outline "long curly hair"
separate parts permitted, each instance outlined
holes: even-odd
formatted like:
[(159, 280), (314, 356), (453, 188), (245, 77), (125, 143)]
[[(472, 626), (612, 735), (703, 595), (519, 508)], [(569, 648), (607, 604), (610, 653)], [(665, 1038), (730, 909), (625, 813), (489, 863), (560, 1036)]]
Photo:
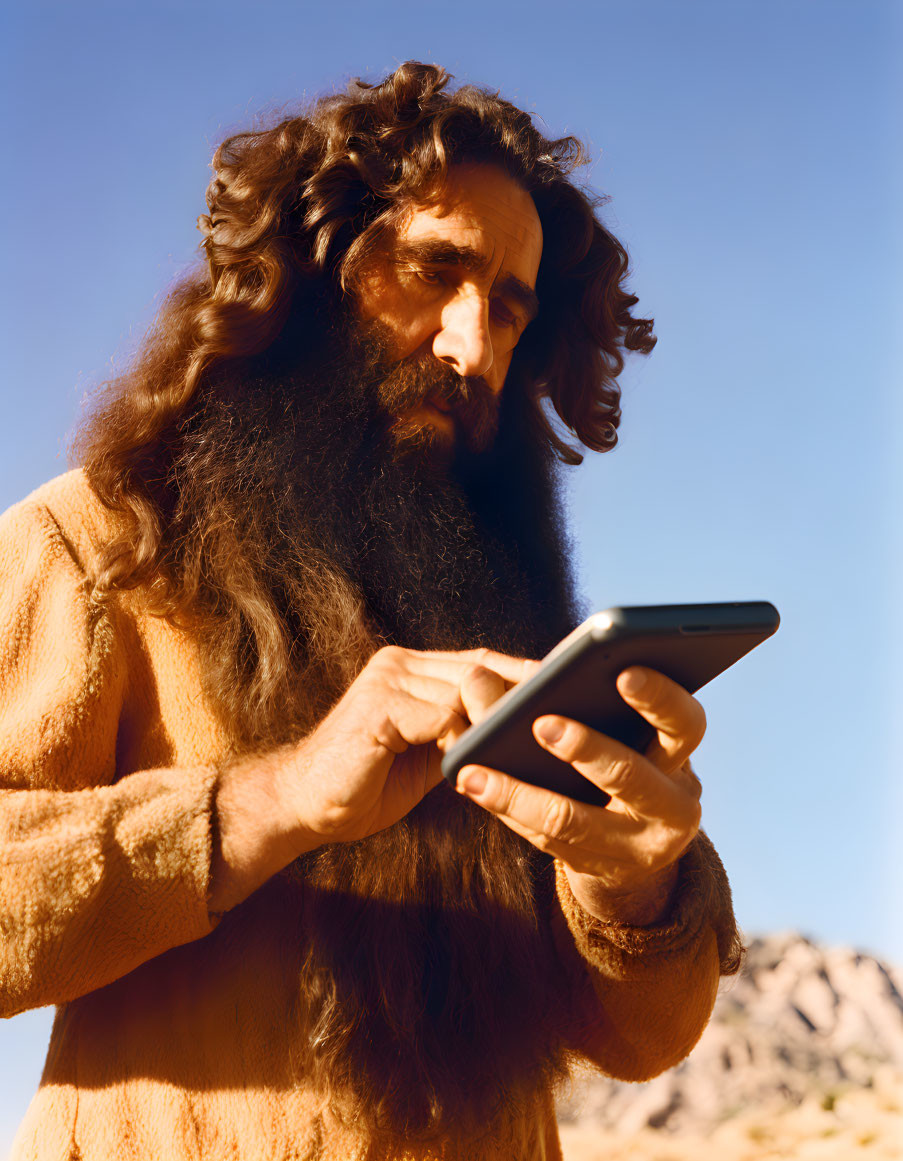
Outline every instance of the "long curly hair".
[[(524, 384), (533, 408), (533, 430), (559, 460), (574, 465), (583, 459), (568, 431), (585, 447), (603, 452), (615, 445), (620, 417), (618, 380), (627, 350), (648, 353), (653, 347), (652, 321), (631, 314), (638, 300), (625, 289), (628, 261), (625, 249), (595, 216), (599, 200), (577, 186), (570, 175), (587, 157), (575, 137), (545, 138), (525, 112), (488, 90), (469, 85), (451, 89), (449, 73), (434, 65), (407, 61), (378, 85), (356, 80), (342, 93), (325, 97), (271, 127), (236, 134), (223, 142), (213, 157), (214, 178), (207, 191), (208, 214), (199, 217), (205, 259), (172, 289), (129, 370), (103, 387), (73, 443), (73, 453), (101, 500), (122, 519), (100, 562), (95, 582), (98, 596), (141, 586), (152, 610), (173, 620), (213, 609), (234, 648), (247, 647), (257, 660), (250, 678), (256, 705), (272, 697), (290, 668), (288, 645), (274, 605), (224, 519), (216, 529), (189, 529), (172, 518), (180, 502), (177, 463), (187, 420), (201, 409), (213, 383), (273, 348), (307, 296), (348, 295), (363, 263), (410, 207), (437, 199), (450, 167), (467, 162), (490, 162), (504, 168), (534, 199), (545, 239), (537, 286), (542, 311), (520, 340), (509, 375)], [(336, 579), (337, 623), (350, 624), (348, 595)], [(350, 641), (349, 656), (366, 648)]]

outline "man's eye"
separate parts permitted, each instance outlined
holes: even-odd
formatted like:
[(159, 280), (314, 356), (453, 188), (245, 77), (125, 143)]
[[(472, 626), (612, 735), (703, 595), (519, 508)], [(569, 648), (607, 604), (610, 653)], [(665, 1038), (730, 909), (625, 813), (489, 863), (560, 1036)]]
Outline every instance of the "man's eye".
[(420, 270), (416, 272), (418, 278), (422, 281), (430, 285), (437, 285), (442, 281), (442, 277), (439, 273), (428, 271)]
[(503, 326), (515, 326), (518, 322), (518, 318), (502, 300), (498, 299), (492, 302), (492, 314), (494, 321)]

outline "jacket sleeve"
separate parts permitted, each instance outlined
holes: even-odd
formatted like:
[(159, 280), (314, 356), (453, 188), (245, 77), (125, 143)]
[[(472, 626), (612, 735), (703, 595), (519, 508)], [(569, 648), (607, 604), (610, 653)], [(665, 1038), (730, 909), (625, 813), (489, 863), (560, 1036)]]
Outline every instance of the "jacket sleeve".
[(146, 770), (116, 780), (117, 732), (127, 678), (127, 663), (117, 645), (115, 620), (108, 610), (95, 604), (74, 550), (46, 506), (28, 500), (0, 517), (0, 1016), (10, 1016), (28, 1008), (65, 1002), (105, 985), (163, 951), (206, 935), (214, 926), (207, 909), (215, 770), (204, 768)]
[(729, 884), (722, 864), (709, 838), (700, 831), (680, 861), (678, 883), (667, 914), (655, 926), (639, 927), (602, 922), (587, 913), (573, 897), (562, 864), (556, 863), (556, 885), (559, 909), (553, 916), (553, 930), (571, 994), (572, 1023), (567, 1034), (570, 1048), (619, 1080), (644, 1081), (677, 1064), (691, 1051), (709, 1021), (721, 976), (738, 972), (743, 951), (734, 918)]

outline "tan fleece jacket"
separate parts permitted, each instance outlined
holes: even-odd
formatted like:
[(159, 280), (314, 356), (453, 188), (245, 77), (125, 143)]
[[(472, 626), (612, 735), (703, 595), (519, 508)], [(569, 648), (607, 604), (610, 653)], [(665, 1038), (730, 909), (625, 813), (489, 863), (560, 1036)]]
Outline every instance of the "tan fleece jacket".
[[(0, 520), (0, 1016), (50, 1004), (58, 1005), (44, 1076), (14, 1145), (15, 1160), (255, 1159), (347, 1161), (359, 1154), (359, 1142), (333, 1122), (292, 1067), (290, 1021), (298, 953), (280, 934), (299, 922), (287, 886), (279, 875), (218, 922), (207, 910), (217, 773), (227, 745), (202, 696), (195, 653), (188, 635), (140, 611), (130, 598), (99, 608), (85, 579), (110, 523), (79, 471), (47, 484)], [(710, 1014), (720, 971), (715, 935), (731, 928), (730, 896), (723, 870), (708, 841), (700, 837), (684, 858), (678, 899), (667, 924), (647, 929), (604, 926), (582, 912), (558, 874), (557, 938), (562, 961), (562, 985), (581, 997), (586, 1016), (577, 1049), (614, 1076), (642, 1080), (674, 1064), (690, 1050)], [(466, 1150), (467, 1159), (560, 1159), (551, 1093), (541, 1093), (525, 1117)], [(451, 1144), (437, 1153), (409, 1148), (390, 1156), (418, 1161), (465, 1156)]]

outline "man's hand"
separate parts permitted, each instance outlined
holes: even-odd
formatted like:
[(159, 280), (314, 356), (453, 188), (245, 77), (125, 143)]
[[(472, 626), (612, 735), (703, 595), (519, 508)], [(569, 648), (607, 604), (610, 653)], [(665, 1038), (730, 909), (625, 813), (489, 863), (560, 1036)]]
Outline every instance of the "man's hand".
[[(618, 676), (618, 689), (624, 699), (657, 729), (657, 737), (643, 755), (575, 721), (549, 714), (536, 720), (533, 733), (541, 745), (612, 796), (607, 808), (593, 807), (483, 767), (467, 766), (459, 774), (457, 788), (539, 848), (563, 861), (572, 890), (582, 906), (600, 919), (649, 925), (664, 912), (676, 877), (676, 863), (699, 829), (701, 784), (684, 765), (705, 734), (705, 714), (700, 704), (681, 687), (655, 671), (634, 666)], [(486, 710), (481, 706), (464, 704), (471, 720), (478, 720)]]
[(221, 772), (216, 799), (216, 831), (220, 839), (213, 852), (209, 907), (214, 914), (231, 908), (298, 856), (328, 842), (345, 842), (363, 838), (398, 822), (441, 780), (441, 753), (465, 730), (473, 713), (481, 717), (506, 690), (536, 670), (538, 663), (514, 658), (485, 649), (457, 652), (421, 652), (388, 646), (378, 651), (315, 731), (301, 743), (241, 762)]
[(377, 652), (337, 705), (299, 749), (285, 770), (285, 798), (300, 825), (310, 833), (313, 844), (360, 839), (390, 826), (404, 816), (442, 779), (440, 761), (442, 752), (469, 726), (470, 711), (481, 715), (509, 688), (533, 670), (535, 664), (484, 649), (461, 652), (421, 652), (388, 646)]

